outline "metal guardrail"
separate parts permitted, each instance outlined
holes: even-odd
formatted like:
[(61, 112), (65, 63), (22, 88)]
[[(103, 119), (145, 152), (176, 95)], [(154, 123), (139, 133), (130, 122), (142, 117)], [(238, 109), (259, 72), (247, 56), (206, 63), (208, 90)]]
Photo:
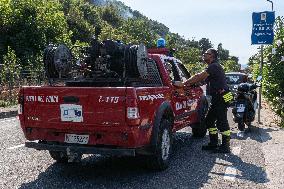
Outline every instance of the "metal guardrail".
[(10, 106), (16, 104), (17, 102), (17, 97), (20, 87), (25, 85), (29, 86), (33, 85), (37, 86), (38, 85), (42, 85), (42, 84), (44, 80), (44, 72), (40, 71), (31, 71), (23, 70), (18, 74), (14, 74), (9, 72), (4, 76), (0, 77), (0, 107)]

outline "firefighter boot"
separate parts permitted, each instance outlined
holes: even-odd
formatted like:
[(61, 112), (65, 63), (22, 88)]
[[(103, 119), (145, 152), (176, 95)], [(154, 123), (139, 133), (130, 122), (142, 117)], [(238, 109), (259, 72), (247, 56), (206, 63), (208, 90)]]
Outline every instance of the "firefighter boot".
[(222, 132), (222, 144), (213, 151), (215, 153), (229, 153), (231, 152), (230, 147), (230, 135), (228, 136), (229, 135), (224, 135)]
[(209, 136), (210, 142), (206, 145), (202, 146), (202, 150), (215, 150), (218, 146), (218, 133), (217, 128), (210, 128), (208, 129), (209, 131)]

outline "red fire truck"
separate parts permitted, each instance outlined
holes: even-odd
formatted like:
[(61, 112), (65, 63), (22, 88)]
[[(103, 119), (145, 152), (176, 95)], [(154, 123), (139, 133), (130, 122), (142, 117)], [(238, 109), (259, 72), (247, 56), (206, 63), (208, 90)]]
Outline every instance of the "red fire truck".
[[(181, 61), (172, 56), (167, 48), (158, 48), (145, 50), (145, 46), (127, 47), (121, 48), (119, 43), (111, 41), (88, 49), (89, 54), (96, 54), (85, 57), (85, 64), (81, 64), (81, 69), (88, 67), (92, 72), (84, 74), (74, 79), (66, 79), (69, 72), (67, 64), (69, 60), (63, 52), (69, 52), (63, 45), (56, 48), (50, 47), (46, 50), (44, 59), (50, 83), (44, 86), (25, 86), (21, 88), (19, 95), (19, 116), (21, 127), (27, 140), (26, 147), (41, 150), (48, 150), (52, 158), (58, 162), (68, 162), (80, 159), (83, 154), (95, 154), (125, 156), (135, 156), (142, 155), (149, 159), (152, 168), (162, 170), (168, 167), (168, 163), (170, 159), (174, 132), (189, 126), (192, 127), (193, 136), (202, 137), (206, 136), (206, 129), (203, 123), (208, 107), (208, 103), (201, 87), (195, 86), (184, 88), (175, 87), (173, 83), (184, 81), (191, 76)], [(56, 76), (64, 78), (64, 85), (57, 86), (52, 78)], [(100, 51), (91, 48), (101, 48)], [(120, 62), (118, 56), (123, 56)], [(109, 49), (103, 52), (102, 48)], [(61, 53), (56, 51), (61, 48)], [(92, 64), (90, 60), (94, 60)]]

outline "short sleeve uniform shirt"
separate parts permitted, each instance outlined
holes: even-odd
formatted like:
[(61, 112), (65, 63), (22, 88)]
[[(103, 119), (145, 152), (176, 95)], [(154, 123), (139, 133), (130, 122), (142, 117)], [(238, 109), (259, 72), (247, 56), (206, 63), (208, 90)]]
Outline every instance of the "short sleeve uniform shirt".
[(221, 90), (228, 90), (228, 87), (226, 81), (225, 73), (222, 67), (219, 63), (215, 62), (212, 62), (214, 63), (209, 64), (207, 68), (205, 70), (209, 75), (206, 80), (207, 86), (207, 90), (208, 94), (212, 95), (217, 93)]

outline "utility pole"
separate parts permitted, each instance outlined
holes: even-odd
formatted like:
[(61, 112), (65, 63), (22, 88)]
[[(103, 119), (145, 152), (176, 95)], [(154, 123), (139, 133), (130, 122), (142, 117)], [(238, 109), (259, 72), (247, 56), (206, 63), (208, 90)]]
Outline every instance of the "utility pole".
[(271, 0), (266, 0), (271, 3), (272, 7), (272, 12), (273, 10), (273, 1)]
[[(258, 113), (258, 123), (261, 124), (260, 117), (260, 113), (262, 106), (261, 106), (262, 90), (262, 84), (259, 88), (259, 98)], [(262, 77), (263, 73), (263, 45), (261, 45), (261, 54), (260, 69), (260, 74)]]
[[(261, 105), (262, 89), (262, 85), (259, 89), (259, 99), (258, 114), (258, 121), (259, 125), (261, 123), (260, 118), (260, 112), (262, 107)], [(260, 74), (262, 77), (263, 73), (263, 45), (261, 45), (261, 54), (260, 69)], [(273, 1), (271, 0), (266, 0), (271, 3), (272, 9), (273, 12)]]

